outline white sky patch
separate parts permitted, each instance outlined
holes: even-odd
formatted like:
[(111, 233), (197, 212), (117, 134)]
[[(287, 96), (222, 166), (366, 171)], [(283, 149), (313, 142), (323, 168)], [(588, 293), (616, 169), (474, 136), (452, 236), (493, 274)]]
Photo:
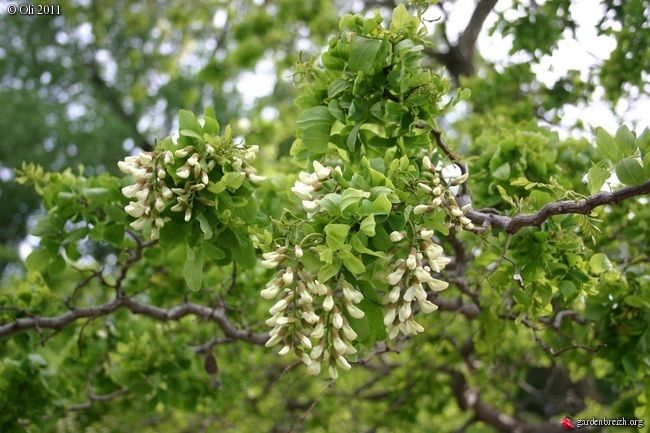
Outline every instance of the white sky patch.
[(250, 110), (256, 98), (270, 95), (275, 87), (276, 81), (276, 75), (273, 61), (267, 58), (263, 58), (256, 66), (254, 72), (245, 72), (240, 75), (236, 83), (236, 88), (243, 98), (245, 108)]

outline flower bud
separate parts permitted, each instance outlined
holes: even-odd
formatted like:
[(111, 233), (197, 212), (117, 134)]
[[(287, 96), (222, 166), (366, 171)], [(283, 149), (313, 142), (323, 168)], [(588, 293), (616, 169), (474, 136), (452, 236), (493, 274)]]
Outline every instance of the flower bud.
[(356, 318), (354, 319), (359, 319), (363, 318), (365, 314), (362, 310), (355, 306), (351, 304), (348, 304), (347, 306), (346, 304), (346, 308), (351, 317)]
[(404, 239), (406, 235), (405, 232), (392, 231), (389, 237), (392, 242), (398, 242)]
[(423, 214), (423, 213), (428, 212), (432, 210), (431, 206), (425, 205), (418, 205), (413, 209), (413, 213), (416, 215)]

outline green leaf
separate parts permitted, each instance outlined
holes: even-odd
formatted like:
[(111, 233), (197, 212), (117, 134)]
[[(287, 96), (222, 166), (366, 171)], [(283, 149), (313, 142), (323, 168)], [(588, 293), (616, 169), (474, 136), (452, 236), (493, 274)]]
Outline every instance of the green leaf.
[(596, 253), (591, 257), (589, 261), (590, 271), (596, 274), (600, 274), (607, 271), (612, 269), (612, 265), (608, 258), (605, 254), (600, 253)]
[(635, 185), (643, 183), (646, 179), (645, 173), (643, 168), (636, 158), (624, 158), (616, 164), (616, 172), (617, 176), (622, 183), (626, 185)]
[(49, 263), (51, 257), (49, 252), (44, 248), (36, 248), (28, 256), (25, 261), (25, 266), (28, 271), (33, 272), (40, 272), (44, 271), (47, 267)]
[(363, 311), (368, 320), (369, 326), (375, 340), (383, 340), (387, 337), (385, 327), (383, 323), (383, 311), (381, 307), (374, 303), (364, 298), (357, 306)]
[(492, 174), (494, 178), (504, 181), (508, 179), (510, 175), (511, 170), (510, 165), (508, 162), (506, 162), (494, 170)]
[(387, 255), (383, 252), (379, 251), (374, 251), (366, 247), (360, 238), (358, 233), (352, 236), (350, 242), (351, 245), (354, 250), (360, 253), (372, 255), (378, 257), (384, 257)]
[(618, 149), (620, 153), (623, 157), (627, 157), (632, 155), (637, 151), (636, 139), (635, 134), (628, 129), (625, 125), (621, 125), (618, 129), (615, 136), (615, 141)]
[(204, 214), (201, 214), (197, 216), (197, 220), (199, 221), (200, 228), (201, 230), (204, 234), (204, 238), (205, 240), (209, 240), (213, 236), (213, 232), (211, 226), (209, 222)]
[(310, 151), (318, 153), (324, 153), (326, 149), (330, 134), (331, 127), (334, 121), (334, 117), (330, 113), (328, 107), (324, 106), (316, 106), (305, 111), (298, 117), (297, 124), (298, 128), (302, 132), (301, 137), (303, 143)]
[(329, 215), (334, 216), (339, 215), (340, 211), (341, 195), (333, 193), (329, 193), (324, 196), (319, 202), (319, 206), (329, 214)]
[(189, 245), (186, 247), (187, 255), (183, 271), (184, 278), (189, 288), (194, 291), (198, 290), (202, 287), (204, 255), (202, 248), (198, 247), (192, 248)]
[(601, 188), (604, 183), (609, 177), (610, 175), (608, 170), (598, 167), (592, 167), (588, 172), (587, 177), (589, 189), (592, 194), (598, 192)]
[(371, 237), (375, 235), (375, 229), (376, 225), (374, 217), (374, 215), (369, 215), (361, 221), (360, 227), (360, 231)]
[(333, 264), (327, 264), (321, 267), (318, 273), (318, 280), (322, 283), (324, 283), (334, 276), (339, 272), (340, 268), (340, 262), (338, 261)]
[(612, 136), (608, 132), (601, 128), (597, 129), (596, 139), (597, 149), (600, 154), (603, 158), (608, 159), (614, 163), (618, 161), (623, 157), (620, 153)]
[(344, 91), (352, 86), (352, 82), (346, 80), (340, 79), (336, 79), (332, 81), (328, 87), (328, 97), (333, 98), (337, 96)]
[(356, 72), (361, 71), (366, 72), (370, 72), (374, 70), (375, 62), (377, 55), (381, 49), (382, 41), (377, 39), (373, 39), (357, 36), (352, 41), (350, 49), (349, 62), (349, 66), (350, 70)]
[(361, 210), (359, 213), (363, 215), (375, 214), (376, 215), (385, 215), (389, 214), (392, 207), (392, 205), (385, 194), (380, 194), (374, 201), (364, 200), (362, 204)]
[(245, 177), (245, 173), (241, 172), (232, 172), (228, 173), (225, 173), (220, 182), (223, 182), (224, 185), (230, 189), (234, 190), (238, 189), (241, 185)]
[(226, 257), (225, 252), (220, 248), (211, 242), (203, 242), (203, 250), (205, 255), (210, 258), (214, 260), (220, 260)]
[(324, 229), (326, 236), (326, 243), (333, 251), (337, 251), (341, 249), (345, 244), (349, 230), (350, 230), (350, 226), (345, 224), (328, 224)]
[(348, 188), (343, 192), (341, 200), (340, 207), (341, 211), (345, 211), (349, 207), (360, 202), (362, 198), (366, 198), (370, 196), (369, 192), (364, 191), (353, 188)]
[(179, 132), (181, 136), (185, 136), (194, 138), (198, 139), (202, 139), (201, 135), (194, 131), (189, 129), (183, 129), (179, 131)]
[[(179, 130), (190, 130), (195, 132), (198, 134), (201, 134), (204, 132), (200, 124), (192, 112), (187, 110), (179, 110)], [(199, 135), (199, 139), (201, 136)]]
[(644, 174), (645, 172), (646, 177), (650, 177), (650, 152), (648, 152), (645, 156), (643, 160)]
[(247, 234), (244, 234), (236, 236), (237, 241), (232, 248), (232, 256), (234, 261), (236, 261), (239, 266), (246, 269), (250, 269), (254, 268), (257, 262), (257, 258), (255, 250)]
[(341, 255), (343, 263), (348, 270), (354, 274), (357, 275), (365, 272), (365, 266), (361, 260), (357, 257), (351, 253), (346, 251)]

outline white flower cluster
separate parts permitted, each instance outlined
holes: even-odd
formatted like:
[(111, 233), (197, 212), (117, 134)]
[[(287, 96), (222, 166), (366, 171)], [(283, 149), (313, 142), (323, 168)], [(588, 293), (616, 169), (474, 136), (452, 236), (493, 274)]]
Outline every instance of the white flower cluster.
[[(384, 317), (384, 323), (386, 327), (389, 339), (395, 339), (401, 333), (405, 335), (415, 335), (425, 330), (416, 320), (415, 322), (413, 305), (416, 301), (421, 312), (428, 313), (435, 311), (438, 307), (427, 299), (427, 293), (423, 286), (427, 285), (432, 291), (441, 291), (448, 287), (448, 283), (431, 277), (431, 272), (440, 272), (451, 260), (442, 255), (443, 249), (432, 241), (433, 231), (422, 229), (418, 232), (422, 240), (419, 245), (419, 249), (412, 247), (406, 259), (400, 259), (396, 261), (394, 270), (386, 277), (386, 281), (392, 288), (385, 297), (384, 302), (387, 307), (387, 311)], [(390, 239), (394, 242), (399, 242), (406, 237), (406, 233), (394, 231), (390, 235)], [(423, 263), (426, 254), (427, 264)]]
[[(210, 173), (218, 166), (222, 165), (226, 159), (232, 171), (242, 173), (253, 183), (258, 183), (265, 178), (255, 174), (255, 170), (250, 164), (254, 160), (259, 149), (259, 146), (241, 147), (230, 146), (227, 156), (207, 142), (200, 148), (191, 145), (175, 150), (159, 150), (152, 152), (143, 152), (136, 156), (129, 156), (117, 163), (121, 171), (134, 177), (135, 183), (122, 188), (123, 195), (133, 200), (125, 208), (126, 212), (137, 219), (130, 224), (136, 231), (151, 226), (151, 239), (157, 239), (160, 230), (170, 218), (164, 213), (167, 208), (173, 212), (184, 212), (184, 219), (187, 223), (192, 219), (193, 210), (199, 202), (207, 206), (214, 206), (215, 202), (209, 195), (199, 193), (211, 185)], [(179, 181), (174, 180), (173, 172)]]
[[(448, 187), (442, 180), (439, 172), (431, 162), (428, 156), (424, 156), (422, 165), (424, 169), (423, 174), (430, 181), (418, 183), (418, 187), (427, 193), (431, 198), (428, 203), (415, 206), (413, 213), (417, 215), (432, 212), (443, 205), (452, 218), (455, 219), (460, 227), (470, 230), (475, 227), (469, 218), (465, 214), (469, 209), (471, 205), (467, 205), (459, 208), (456, 202), (454, 195), (450, 192)], [(468, 179), (468, 173), (462, 175), (451, 179), (448, 186), (456, 186), (463, 184)]]
[(345, 355), (354, 355), (357, 351), (351, 343), (357, 339), (357, 334), (351, 327), (346, 316), (341, 313), (343, 307), (352, 318), (362, 318), (365, 313), (356, 306), (363, 299), (363, 295), (346, 281), (342, 279), (335, 290), (321, 283), (302, 267), (300, 260), (303, 254), (300, 246), (294, 248), (294, 258), (288, 257), (288, 250), (283, 247), (263, 255), (263, 266), (270, 269), (277, 267), (286, 260), (295, 261), (295, 270), (289, 266), (279, 271), (261, 292), (261, 296), (266, 299), (281, 298), (268, 310), (272, 317), (265, 322), (272, 327), (266, 346), (271, 347), (282, 343), (279, 355), (286, 355), (292, 352), (307, 366), (308, 374), (318, 375), (324, 364), (328, 366), (329, 376), (334, 379), (338, 378), (338, 368), (349, 370), (351, 366)]
[(323, 195), (318, 193), (322, 186), (322, 182), (330, 178), (334, 170), (342, 174), (341, 168), (338, 166), (334, 168), (328, 166), (324, 166), (317, 161), (313, 161), (314, 172), (310, 173), (302, 171), (300, 172), (297, 180), (291, 190), (296, 195), (301, 199), (303, 209), (307, 214), (307, 218), (311, 219), (315, 213), (319, 212), (319, 202)]

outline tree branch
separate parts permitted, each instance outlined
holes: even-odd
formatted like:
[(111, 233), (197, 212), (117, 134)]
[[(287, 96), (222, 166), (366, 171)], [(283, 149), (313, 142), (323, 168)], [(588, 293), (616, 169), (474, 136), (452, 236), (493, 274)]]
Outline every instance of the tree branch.
[(253, 344), (262, 345), (269, 339), (267, 334), (254, 333), (247, 330), (240, 329), (230, 321), (222, 309), (215, 309), (195, 303), (187, 302), (166, 309), (136, 301), (128, 297), (122, 297), (98, 306), (76, 308), (56, 317), (40, 317), (36, 316), (18, 319), (13, 322), (0, 325), (0, 337), (6, 337), (25, 330), (34, 329), (52, 329), (59, 330), (71, 323), (84, 318), (94, 318), (108, 315), (124, 307), (134, 314), (147, 316), (162, 321), (177, 321), (190, 314), (217, 323), (227, 338), (246, 341)]
[[(470, 209), (467, 213), (467, 217), (471, 219), (475, 224), (479, 224), (485, 227), (489, 226), (503, 229), (508, 233), (514, 234), (522, 228), (528, 226), (539, 226), (552, 216), (564, 214), (580, 214), (587, 215), (597, 207), (608, 204), (615, 204), (630, 198), (650, 193), (650, 180), (638, 185), (624, 187), (612, 192), (602, 192), (589, 196), (582, 200), (578, 201), (566, 200), (549, 203), (533, 214), (524, 214), (511, 217), (502, 215), (490, 214), (477, 210)], [(457, 199), (461, 206), (470, 202), (469, 196), (462, 196)]]
[[(459, 407), (463, 410), (469, 410), (473, 411), (476, 419), (492, 426), (502, 433), (563, 433), (566, 431), (559, 421), (555, 422), (548, 422), (540, 424), (531, 424), (520, 420), (507, 414), (501, 412), (481, 399), (480, 393), (477, 389), (470, 387), (464, 375), (458, 370), (447, 368), (440, 369), (451, 375), (452, 379), (452, 391)], [(593, 432), (595, 429), (585, 428), (584, 431)]]

